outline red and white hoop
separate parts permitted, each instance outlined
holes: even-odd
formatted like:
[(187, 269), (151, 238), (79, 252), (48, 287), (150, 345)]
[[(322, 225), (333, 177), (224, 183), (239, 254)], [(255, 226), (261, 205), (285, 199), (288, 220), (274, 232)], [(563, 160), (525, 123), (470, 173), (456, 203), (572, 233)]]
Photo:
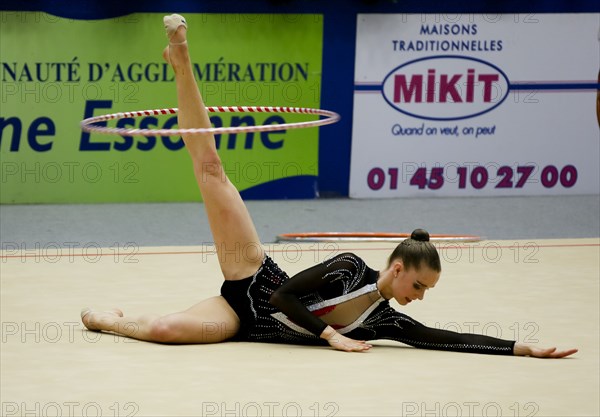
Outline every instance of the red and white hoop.
[(340, 119), (339, 114), (327, 110), (307, 108), (254, 106), (255, 107), (239, 106), (217, 106), (206, 108), (209, 113), (241, 113), (245, 112), (254, 113), (285, 113), (306, 114), (324, 116), (325, 118), (309, 121), (279, 124), (251, 126), (174, 129), (151, 129), (117, 128), (96, 125), (96, 123), (117, 119), (141, 117), (146, 116), (177, 114), (178, 108), (147, 110), (102, 115), (81, 120), (81, 127), (84, 131), (103, 134), (114, 134), (124, 136), (170, 136), (188, 134), (208, 133), (217, 134), (274, 131), (291, 129), (315, 127), (335, 123)]
[[(289, 233), (281, 234), (276, 237), (276, 242), (328, 242), (332, 241), (339, 242), (400, 242), (411, 237), (411, 233), (390, 233), (384, 232), (380, 233), (374, 232), (306, 232), (304, 233)], [(465, 243), (472, 242), (478, 242), (484, 239), (480, 236), (470, 235), (436, 234), (430, 234), (430, 240), (432, 243), (439, 242), (461, 242)]]

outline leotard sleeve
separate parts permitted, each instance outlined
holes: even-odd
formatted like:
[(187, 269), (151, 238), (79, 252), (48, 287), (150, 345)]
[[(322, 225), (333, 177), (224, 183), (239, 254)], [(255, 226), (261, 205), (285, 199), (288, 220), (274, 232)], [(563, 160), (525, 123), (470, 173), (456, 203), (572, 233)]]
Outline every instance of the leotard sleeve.
[[(503, 355), (513, 355), (515, 341), (501, 339), (484, 335), (465, 333), (461, 333), (428, 327), (422, 324), (408, 316), (397, 311), (390, 306), (386, 305), (379, 313), (378, 322), (371, 327), (375, 334), (374, 338), (395, 340), (414, 347), (424, 349), (430, 349), (471, 353), (477, 353)], [(368, 323), (365, 323), (366, 327), (370, 327)]]
[(342, 288), (347, 289), (350, 281), (356, 278), (362, 261), (352, 254), (341, 254), (330, 260), (314, 266), (293, 276), (272, 294), (269, 302), (276, 307), (294, 322), (317, 336), (321, 335), (327, 324), (308, 310), (301, 301), (302, 296), (318, 291), (335, 281), (343, 281)]

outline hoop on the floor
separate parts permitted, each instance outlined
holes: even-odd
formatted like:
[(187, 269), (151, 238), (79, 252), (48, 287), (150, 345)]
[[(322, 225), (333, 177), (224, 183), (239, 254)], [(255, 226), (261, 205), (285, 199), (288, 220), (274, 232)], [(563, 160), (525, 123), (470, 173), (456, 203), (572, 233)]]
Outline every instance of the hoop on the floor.
[[(288, 233), (279, 235), (275, 238), (277, 242), (314, 242), (333, 241), (362, 242), (375, 241), (400, 242), (410, 237), (411, 233), (386, 233), (364, 232), (310, 232), (306, 233)], [(436, 234), (430, 234), (430, 241), (435, 242), (477, 242), (482, 240), (480, 236), (466, 235)]]
[(215, 106), (206, 108), (208, 112), (213, 113), (225, 112), (230, 113), (282, 113), (305, 114), (324, 116), (326, 118), (310, 121), (268, 125), (207, 128), (167, 129), (150, 129), (116, 128), (95, 125), (97, 123), (117, 119), (147, 116), (175, 114), (179, 111), (175, 108), (147, 110), (118, 113), (97, 116), (85, 119), (80, 123), (83, 131), (104, 134), (115, 134), (123, 136), (169, 136), (187, 134), (209, 133), (218, 134), (274, 131), (291, 129), (315, 127), (335, 123), (340, 119), (339, 114), (331, 111), (319, 109), (291, 107), (241, 106)]

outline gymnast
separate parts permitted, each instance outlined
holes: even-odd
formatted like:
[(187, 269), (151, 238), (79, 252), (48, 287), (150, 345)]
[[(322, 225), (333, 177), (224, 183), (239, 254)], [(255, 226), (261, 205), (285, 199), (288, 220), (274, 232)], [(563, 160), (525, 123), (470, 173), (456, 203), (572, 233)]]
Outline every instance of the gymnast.
[[(385, 269), (378, 271), (369, 268), (362, 259), (351, 253), (343, 253), (297, 274), (290, 278), (265, 252), (246, 207), (237, 190), (226, 176), (217, 152), (213, 134), (183, 134), (183, 139), (192, 160), (195, 176), (202, 195), (224, 281), (220, 295), (205, 300), (184, 311), (164, 316), (146, 315), (139, 317), (124, 317), (120, 309), (101, 311), (81, 310), (82, 323), (90, 330), (111, 332), (144, 341), (173, 344), (214, 343), (230, 340), (331, 346), (341, 351), (364, 352), (373, 346), (366, 341), (378, 339), (390, 339), (419, 348), (476, 353), (561, 358), (576, 353), (576, 349), (559, 351), (555, 348), (543, 348), (477, 334), (465, 334), (427, 327), (391, 307), (388, 301), (393, 298), (401, 305), (423, 299), (425, 292), (437, 284), (441, 271), (440, 258), (426, 231), (418, 228), (391, 253)], [(169, 43), (162, 56), (174, 68), (179, 111), (178, 120), (180, 128), (212, 127), (193, 74), (186, 38), (187, 24), (182, 16), (172, 15), (164, 18)]]

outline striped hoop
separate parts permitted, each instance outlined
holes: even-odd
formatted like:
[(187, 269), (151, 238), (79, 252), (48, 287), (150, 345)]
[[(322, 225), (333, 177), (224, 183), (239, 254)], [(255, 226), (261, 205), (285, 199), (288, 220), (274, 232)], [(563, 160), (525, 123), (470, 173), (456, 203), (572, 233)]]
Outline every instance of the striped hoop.
[[(410, 237), (411, 233), (392, 233), (358, 232), (309, 232), (307, 233), (288, 233), (279, 235), (275, 238), (277, 242), (326, 242), (330, 241), (341, 242), (400, 242)], [(467, 235), (431, 234), (430, 241), (435, 242), (478, 242), (482, 240), (481, 236)]]
[(209, 113), (241, 113), (245, 112), (254, 113), (289, 113), (319, 115), (326, 118), (310, 121), (268, 125), (208, 128), (166, 129), (150, 129), (116, 128), (95, 125), (98, 123), (116, 119), (131, 118), (147, 116), (175, 114), (179, 112), (177, 108), (136, 111), (96, 116), (85, 119), (80, 123), (83, 131), (104, 134), (114, 134), (124, 136), (170, 136), (186, 134), (210, 133), (215, 134), (273, 131), (321, 126), (337, 122), (340, 118), (339, 114), (327, 110), (307, 108), (279, 107), (272, 107), (256, 106), (252, 107), (242, 106), (217, 106), (206, 108)]

